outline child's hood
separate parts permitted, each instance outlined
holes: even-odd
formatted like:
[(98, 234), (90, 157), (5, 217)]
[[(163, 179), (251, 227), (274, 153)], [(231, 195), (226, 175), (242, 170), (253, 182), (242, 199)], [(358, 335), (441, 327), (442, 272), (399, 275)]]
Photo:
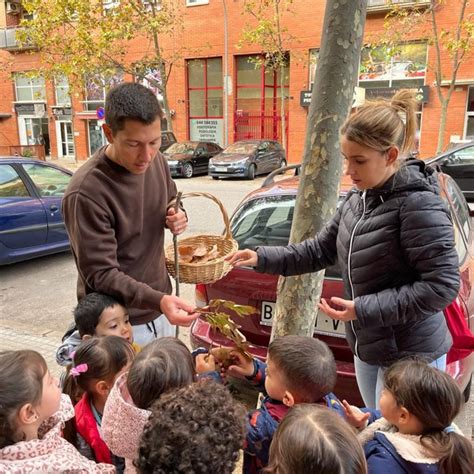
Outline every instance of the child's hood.
[(63, 342), (58, 348), (56, 352), (56, 359), (57, 363), (61, 366), (66, 366), (72, 363), (72, 359), (71, 355), (76, 349), (82, 341), (78, 330), (75, 330), (70, 336), (66, 338)]
[(151, 413), (149, 410), (141, 409), (135, 406), (128, 392), (126, 382), (128, 373), (124, 373), (117, 379), (105, 405), (102, 421), (102, 434), (104, 440), (114, 454), (129, 459), (134, 459), (137, 453), (139, 440), (144, 427)]
[(24, 459), (27, 457), (36, 457), (42, 455), (46, 455), (57, 447), (57, 441), (61, 439), (62, 430), (66, 421), (74, 417), (74, 409), (68, 395), (62, 394), (61, 398), (59, 410), (41, 424), (38, 430), (38, 439), (27, 441), (22, 441), (4, 448), (0, 449), (0, 460), (11, 460)]
[(436, 464), (440, 458), (432, 455), (435, 454), (425, 448), (420, 442), (421, 436), (404, 434), (400, 433), (397, 428), (382, 417), (371, 424), (360, 433), (358, 437), (363, 446), (371, 441), (375, 440), (384, 446), (388, 451), (393, 452), (393, 451), (406, 461), (419, 464)]

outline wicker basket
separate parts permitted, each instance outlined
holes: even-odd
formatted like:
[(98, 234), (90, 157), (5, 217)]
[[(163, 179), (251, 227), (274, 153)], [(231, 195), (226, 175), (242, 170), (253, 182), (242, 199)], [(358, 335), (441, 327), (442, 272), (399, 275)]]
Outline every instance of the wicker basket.
[[(232, 267), (224, 258), (238, 250), (238, 244), (232, 237), (228, 215), (223, 205), (219, 199), (211, 194), (198, 192), (182, 194), (182, 199), (193, 197), (205, 197), (215, 202), (219, 207), (222, 214), (225, 226), (225, 235), (198, 235), (180, 239), (178, 241), (178, 245), (196, 245), (203, 244), (209, 247), (217, 245), (218, 257), (209, 261), (200, 263), (179, 263), (179, 281), (185, 283), (212, 283), (222, 278), (230, 271)], [(166, 264), (168, 271), (175, 279), (176, 276), (175, 265), (174, 244), (169, 244), (165, 250)]]

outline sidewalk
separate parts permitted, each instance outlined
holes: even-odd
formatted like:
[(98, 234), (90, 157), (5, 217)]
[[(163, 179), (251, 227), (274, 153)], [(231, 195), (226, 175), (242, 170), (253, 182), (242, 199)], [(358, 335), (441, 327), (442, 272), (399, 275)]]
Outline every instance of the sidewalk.
[(45, 359), (52, 374), (58, 376), (62, 368), (56, 363), (55, 354), (57, 348), (61, 341), (61, 337), (57, 334), (51, 334), (35, 335), (25, 329), (14, 329), (0, 324), (0, 347), (2, 351), (7, 350), (20, 350), (24, 349), (35, 350), (41, 354)]
[(49, 157), (47, 157), (46, 161), (53, 164), (60, 166), (74, 172), (84, 164), (88, 160), (79, 160), (77, 161), (73, 158), (62, 158), (52, 159)]

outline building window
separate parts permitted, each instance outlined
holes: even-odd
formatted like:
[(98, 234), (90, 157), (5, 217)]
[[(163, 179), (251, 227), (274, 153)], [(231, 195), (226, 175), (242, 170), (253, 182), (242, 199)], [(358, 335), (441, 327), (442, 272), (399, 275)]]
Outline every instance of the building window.
[(206, 141), (210, 141), (223, 144), (223, 87), (222, 58), (206, 58), (204, 59), (195, 59), (187, 61), (188, 99), (188, 111), (190, 134), (191, 140)]
[(102, 0), (102, 4), (104, 11), (112, 10), (116, 8), (120, 5), (120, 0)]
[(46, 94), (45, 83), (44, 78), (40, 77), (29, 77), (24, 74), (15, 74), (14, 76), (16, 97), (16, 102), (21, 102), (46, 101)]
[[(161, 108), (165, 114), (166, 113), (163, 94), (160, 89), (162, 88), (162, 80), (160, 70), (157, 68), (152, 67), (148, 67), (144, 69), (140, 67), (141, 68), (136, 68), (135, 82), (137, 82), (143, 85), (152, 91), (157, 98)], [(168, 130), (168, 123), (166, 117), (164, 117), (161, 122), (162, 130)]]
[(466, 124), (465, 139), (474, 140), (474, 86), (470, 86), (468, 90), (467, 110), (466, 117)]
[(424, 85), (426, 73), (427, 57), (427, 43), (409, 43), (397, 46), (396, 49), (388, 50), (382, 47), (374, 48), (364, 47), (361, 53), (361, 57), (359, 75), (359, 86), (366, 88), (380, 88), (384, 87), (403, 88), (414, 88)]
[(209, 0), (186, 0), (186, 5), (187, 7), (192, 6), (204, 5), (209, 4)]
[(223, 117), (223, 87), (222, 64), (222, 58), (209, 58), (205, 59), (188, 60), (187, 64), (188, 78), (189, 118), (198, 118)]
[[(411, 89), (415, 90), (424, 85), (425, 81), (427, 64), (427, 44), (418, 42), (398, 45), (392, 50), (381, 47), (372, 48), (366, 47), (362, 49), (359, 73), (359, 87), (366, 88), (365, 95), (366, 99), (374, 99), (378, 97), (388, 98), (394, 95), (397, 89)], [(419, 149), (422, 123), (422, 103), (419, 102), (417, 114), (418, 130), (416, 138), (416, 148)]]
[(319, 49), (310, 49), (309, 52), (309, 78), (308, 83), (309, 85), (308, 90), (312, 90), (315, 79), (315, 77), (317, 66), (319, 55)]
[[(234, 125), (234, 140), (267, 138), (281, 141), (281, 98), (282, 92), (288, 99), (289, 85), (289, 60), (284, 72), (283, 84), (281, 85), (280, 72), (266, 67), (258, 61), (259, 56), (238, 56), (236, 60), (237, 77)], [(285, 115), (288, 115), (288, 101), (285, 101)]]
[(69, 91), (69, 85), (68, 80), (66, 76), (60, 76), (55, 79), (55, 95), (56, 105), (65, 106), (71, 106), (71, 101)]
[(88, 140), (89, 156), (92, 156), (96, 151), (107, 143), (105, 135), (101, 126), (97, 120), (88, 120), (87, 123), (88, 136)]
[(116, 85), (120, 84), (124, 79), (124, 72), (119, 70), (115, 74), (105, 77), (97, 74), (97, 75), (92, 76), (86, 80), (84, 110), (90, 111), (94, 111), (98, 108), (104, 106), (107, 91)]

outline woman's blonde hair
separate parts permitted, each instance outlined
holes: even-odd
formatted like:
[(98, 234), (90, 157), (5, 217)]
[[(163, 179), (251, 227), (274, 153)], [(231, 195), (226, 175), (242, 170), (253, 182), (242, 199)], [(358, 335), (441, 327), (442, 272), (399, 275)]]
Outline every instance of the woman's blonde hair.
[(394, 146), (398, 147), (402, 156), (406, 155), (414, 149), (417, 125), (416, 118), (417, 102), (413, 93), (408, 90), (399, 90), (390, 101), (382, 100), (367, 102), (348, 118), (341, 129), (341, 135), (345, 136), (347, 139), (381, 152), (385, 152)]

